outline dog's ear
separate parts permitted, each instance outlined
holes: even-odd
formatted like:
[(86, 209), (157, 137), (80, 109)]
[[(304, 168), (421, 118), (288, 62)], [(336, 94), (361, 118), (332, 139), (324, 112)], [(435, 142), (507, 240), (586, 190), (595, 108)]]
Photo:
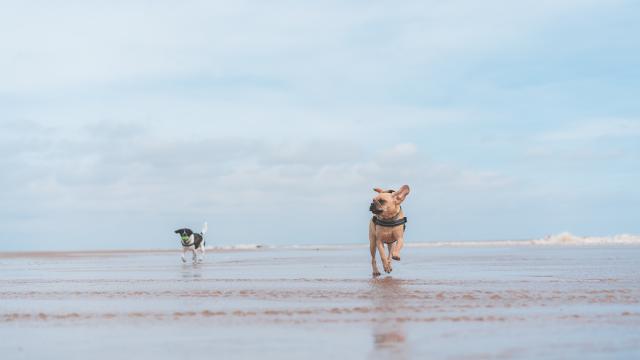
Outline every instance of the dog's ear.
[(396, 202), (401, 203), (406, 197), (409, 194), (410, 190), (409, 186), (407, 185), (403, 185), (399, 190), (393, 193), (393, 196), (396, 201)]
[(382, 193), (385, 191), (379, 188), (374, 188), (373, 190), (378, 193)]

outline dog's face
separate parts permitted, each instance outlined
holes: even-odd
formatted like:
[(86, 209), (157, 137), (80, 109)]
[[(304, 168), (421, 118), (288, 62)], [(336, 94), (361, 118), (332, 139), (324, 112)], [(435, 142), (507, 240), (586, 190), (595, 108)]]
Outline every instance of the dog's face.
[(186, 228), (182, 228), (174, 231), (175, 233), (180, 235), (181, 236), (185, 236), (183, 235), (189, 236), (193, 234), (193, 231), (190, 229)]
[(173, 232), (180, 235), (182, 241), (188, 241), (189, 237), (193, 234), (193, 231), (187, 228), (182, 228), (184, 229), (179, 229)]
[(377, 194), (373, 199), (369, 209), (371, 212), (383, 218), (390, 218), (394, 216), (399, 212), (401, 204), (409, 193), (410, 190), (408, 185), (403, 185), (398, 191), (390, 190), (383, 190), (379, 188), (374, 188), (374, 190)]

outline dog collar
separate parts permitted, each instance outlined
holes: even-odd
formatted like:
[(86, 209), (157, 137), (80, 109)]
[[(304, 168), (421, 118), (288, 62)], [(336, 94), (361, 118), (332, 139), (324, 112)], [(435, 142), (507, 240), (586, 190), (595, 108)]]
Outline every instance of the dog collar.
[(393, 217), (393, 220), (383, 220), (373, 215), (372, 220), (375, 225), (377, 225), (385, 227), (394, 227), (398, 226), (403, 225), (403, 231), (407, 230), (406, 229), (407, 217), (405, 217), (398, 219), (394, 219), (402, 212), (402, 208), (400, 206), (400, 209), (397, 214)]
[(389, 221), (383, 220), (380, 219), (375, 216), (373, 216), (372, 220), (375, 225), (377, 225), (385, 227), (393, 227), (403, 225), (406, 230), (407, 217), (404, 217), (400, 219), (390, 220)]

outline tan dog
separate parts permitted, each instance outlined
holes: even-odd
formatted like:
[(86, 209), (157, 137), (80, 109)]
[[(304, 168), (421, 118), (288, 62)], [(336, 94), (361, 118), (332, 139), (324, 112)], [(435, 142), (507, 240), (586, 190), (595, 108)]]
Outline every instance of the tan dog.
[[(378, 194), (373, 200), (370, 206), (370, 211), (375, 214), (369, 224), (369, 235), (372, 264), (373, 276), (380, 276), (375, 259), (376, 249), (379, 251), (385, 272), (389, 274), (392, 270), (391, 263), (391, 259), (400, 261), (400, 251), (404, 244), (404, 234), (406, 219), (400, 205), (409, 193), (410, 189), (408, 185), (403, 185), (398, 191), (390, 190), (383, 190), (379, 188), (374, 189)], [(385, 255), (384, 244), (386, 244), (388, 249), (388, 255)]]

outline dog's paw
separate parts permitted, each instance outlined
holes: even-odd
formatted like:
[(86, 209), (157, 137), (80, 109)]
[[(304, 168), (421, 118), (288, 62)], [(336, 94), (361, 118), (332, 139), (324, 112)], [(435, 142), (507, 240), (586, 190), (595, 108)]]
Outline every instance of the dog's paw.
[(390, 263), (386, 264), (384, 264), (384, 270), (386, 273), (390, 273), (392, 272), (392, 268)]
[(378, 271), (374, 271), (372, 274), (373, 277), (377, 277), (381, 275), (382, 274)]
[(395, 255), (391, 257), (393, 258), (391, 259), (398, 261), (400, 261), (400, 256), (396, 255)]

